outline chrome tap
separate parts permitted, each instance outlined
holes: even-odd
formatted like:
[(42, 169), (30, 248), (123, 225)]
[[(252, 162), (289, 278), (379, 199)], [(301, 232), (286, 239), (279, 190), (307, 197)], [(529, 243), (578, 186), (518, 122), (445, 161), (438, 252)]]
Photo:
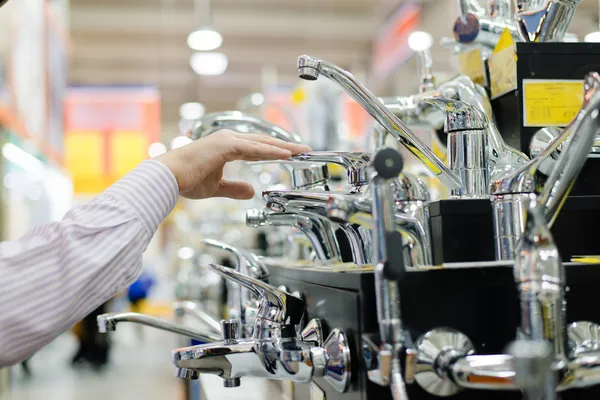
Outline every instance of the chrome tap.
[(432, 151), (417, 138), (403, 122), (384, 106), (382, 102), (360, 83), (348, 72), (330, 63), (304, 55), (299, 57), (297, 66), (299, 77), (306, 80), (316, 80), (321, 74), (331, 80), (337, 83), (352, 97), (388, 132), (425, 164), (428, 169), (435, 175), (450, 189), (458, 189), (461, 185), (460, 180), (448, 168)]
[(513, 358), (516, 381), (524, 394), (525, 399), (532, 399), (555, 400), (556, 396), (554, 373), (552, 366), (553, 360), (551, 347), (546, 341), (537, 341), (521, 340), (511, 343), (508, 352)]
[[(256, 300), (249, 291), (238, 285), (233, 285), (229, 284), (228, 297), (228, 314), (231, 318), (238, 319), (242, 322), (245, 335), (252, 335), (251, 330), (253, 326), (257, 307)], [(265, 281), (268, 279), (269, 273), (267, 268), (257, 255), (251, 252), (228, 244), (223, 242), (211, 239), (203, 239), (202, 244), (221, 250), (226, 251), (234, 255), (236, 259), (236, 270), (241, 273), (248, 275), (258, 280)]]
[(274, 124), (254, 116), (237, 111), (225, 111), (223, 112), (218, 112), (205, 115), (195, 122), (193, 127), (188, 134), (191, 139), (195, 140), (209, 135), (223, 129), (229, 129), (237, 132), (244, 133), (260, 132), (288, 142), (301, 143), (301, 138), (297, 134), (288, 132), (284, 129)]
[(212, 332), (207, 332), (186, 327), (168, 321), (137, 313), (125, 312), (127, 313), (110, 313), (99, 315), (97, 318), (98, 328), (99, 332), (104, 333), (111, 331), (115, 331), (118, 323), (125, 322), (129, 322), (143, 325), (185, 336), (204, 342), (211, 342), (219, 340), (220, 336), (216, 335)]
[(574, 119), (550, 145), (535, 158), (519, 169), (498, 179), (492, 179), (491, 186), (496, 245), (496, 256), (498, 260), (512, 259), (517, 241), (524, 229), (524, 216), (530, 194), (539, 194), (547, 220), (552, 224), (572, 186), (586, 160), (595, 138), (600, 132), (600, 119), (598, 115), (600, 111), (600, 75), (592, 72), (586, 76), (584, 87), (584, 104)]
[(444, 129), (448, 136), (448, 159), (450, 169), (461, 179), (462, 185), (460, 189), (450, 191), (452, 197), (475, 198), (488, 197), (489, 189), (488, 151), (488, 139), (485, 115), (473, 107), (461, 101), (442, 98), (426, 99), (426, 103), (434, 105), (442, 109), (446, 114)]
[(544, 0), (540, 1), (522, 0), (517, 0), (516, 26), (521, 39), (525, 42), (558, 42), (562, 41), (573, 18), (577, 7), (581, 0)]
[(338, 263), (342, 262), (339, 246), (332, 227), (320, 217), (302, 215), (290, 212), (274, 212), (266, 210), (252, 209), (246, 211), (246, 222), (249, 227), (274, 226), (288, 226), (296, 228), (302, 232), (309, 241), (319, 260), (324, 261)]
[(177, 375), (190, 379), (197, 379), (200, 373), (216, 374), (223, 378), (225, 387), (239, 386), (242, 377), (252, 377), (287, 380), (304, 383), (309, 382), (315, 377), (323, 377), (335, 389), (343, 393), (348, 389), (350, 382), (350, 351), (345, 334), (340, 329), (334, 329), (323, 343), (320, 343), (322, 337), (321, 326), (319, 320), (312, 320), (301, 333), (297, 334), (295, 326), (300, 323), (304, 314), (304, 301), (265, 283), (243, 275), (233, 270), (212, 264), (208, 266), (221, 275), (253, 291), (260, 299), (259, 312), (253, 337), (245, 340), (239, 339), (239, 320), (222, 321), (223, 341), (185, 348), (175, 349), (172, 354), (172, 360), (177, 369)]
[[(407, 174), (401, 174), (397, 178), (390, 180), (391, 191), (395, 205), (394, 212), (395, 229), (402, 235), (402, 246), (404, 257), (404, 265), (408, 268), (416, 268), (432, 265), (432, 253), (431, 236), (429, 226), (429, 217), (428, 202), (430, 198), (427, 188), (423, 182)], [(374, 214), (371, 197), (331, 196), (327, 203), (327, 211), (330, 219), (340, 222), (359, 225), (374, 232), (375, 228)]]
[(182, 317), (187, 314), (194, 316), (198, 320), (205, 324), (218, 334), (222, 333), (221, 332), (221, 327), (219, 321), (218, 321), (209, 315), (200, 308), (199, 304), (191, 301), (177, 301), (172, 304), (172, 308), (177, 316)]
[(325, 163), (305, 162), (293, 160), (278, 160), (274, 161), (266, 161), (250, 162), (249, 165), (279, 164), (289, 175), (291, 180), (291, 188), (301, 190), (312, 190), (316, 189), (329, 191), (328, 180), (330, 178), (328, 167)]

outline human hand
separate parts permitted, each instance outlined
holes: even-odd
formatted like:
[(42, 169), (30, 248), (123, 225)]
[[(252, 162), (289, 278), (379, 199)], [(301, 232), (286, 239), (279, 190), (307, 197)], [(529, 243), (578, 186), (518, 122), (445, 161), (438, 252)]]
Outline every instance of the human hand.
[(308, 146), (285, 142), (268, 136), (252, 134), (242, 134), (227, 130), (222, 130), (164, 154), (155, 158), (171, 170), (177, 181), (180, 195), (192, 199), (202, 199), (212, 197), (226, 197), (236, 199), (249, 199), (254, 196), (254, 188), (248, 182), (228, 181), (223, 179), (223, 170), (226, 163), (238, 160), (253, 161), (288, 159), (291, 155), (312, 150)]

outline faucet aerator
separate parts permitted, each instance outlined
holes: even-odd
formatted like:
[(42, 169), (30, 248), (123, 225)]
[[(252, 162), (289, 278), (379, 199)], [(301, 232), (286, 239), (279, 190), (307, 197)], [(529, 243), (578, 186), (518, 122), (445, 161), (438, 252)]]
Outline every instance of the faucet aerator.
[(319, 73), (315, 68), (309, 67), (299, 67), (298, 70), (298, 75), (300, 79), (303, 79), (309, 81), (314, 81), (318, 79)]

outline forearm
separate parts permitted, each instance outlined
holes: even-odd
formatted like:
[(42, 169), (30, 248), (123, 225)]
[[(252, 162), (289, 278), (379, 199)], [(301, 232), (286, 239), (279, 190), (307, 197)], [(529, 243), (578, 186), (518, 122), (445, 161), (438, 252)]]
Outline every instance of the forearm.
[(173, 208), (177, 198), (177, 184), (168, 169), (156, 162), (146, 162), (88, 204), (71, 210), (62, 221), (45, 224), (33, 229), (18, 241), (0, 243), (0, 343), (0, 366), (12, 364), (28, 357), (96, 308), (132, 283), (139, 274), (142, 262), (141, 256), (159, 224)]

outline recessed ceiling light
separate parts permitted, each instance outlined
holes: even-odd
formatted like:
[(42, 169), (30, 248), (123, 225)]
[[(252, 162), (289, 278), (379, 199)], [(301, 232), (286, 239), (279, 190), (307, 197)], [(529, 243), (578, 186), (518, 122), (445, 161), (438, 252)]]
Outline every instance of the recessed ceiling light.
[(221, 75), (226, 71), (228, 64), (228, 59), (225, 54), (216, 52), (209, 52), (203, 53), (199, 52), (191, 55), (190, 60), (190, 65), (196, 74), (201, 75)]
[(193, 50), (200, 51), (209, 51), (214, 50), (218, 48), (222, 45), (223, 40), (222, 35), (218, 32), (210, 28), (203, 28), (192, 32), (188, 35), (187, 42), (188, 46)]
[(181, 105), (179, 111), (181, 119), (191, 120), (195, 120), (201, 118), (205, 112), (205, 108), (203, 104), (196, 102), (189, 102)]

